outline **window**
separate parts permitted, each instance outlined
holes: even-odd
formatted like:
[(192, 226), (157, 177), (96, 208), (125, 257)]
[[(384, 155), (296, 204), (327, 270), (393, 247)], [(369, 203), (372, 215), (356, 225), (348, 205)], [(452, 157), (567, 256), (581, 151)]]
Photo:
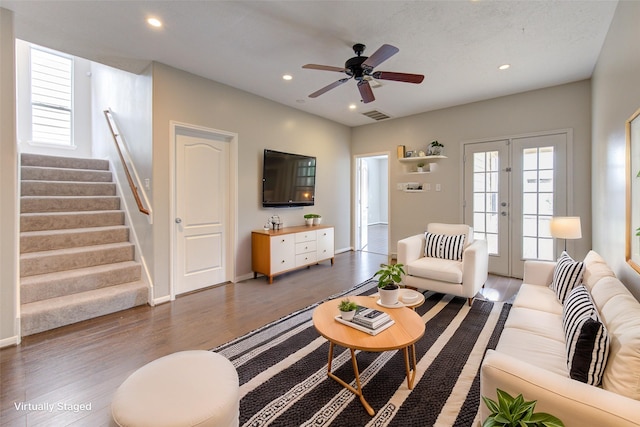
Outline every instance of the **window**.
[(499, 254), (498, 223), (498, 194), (499, 184), (499, 151), (488, 151), (486, 152), (477, 152), (473, 154), (473, 218), (474, 238), (487, 240), (489, 254), (494, 255)]
[(523, 199), (522, 219), (523, 237), (523, 258), (530, 259), (553, 260), (553, 240), (549, 230), (549, 222), (554, 213), (554, 184), (553, 180), (554, 174), (554, 146), (544, 147), (527, 148), (523, 150), (523, 169), (522, 173)]
[(72, 146), (72, 109), (73, 61), (71, 57), (58, 53), (31, 46), (31, 91), (32, 141), (38, 143), (44, 143), (62, 146)]

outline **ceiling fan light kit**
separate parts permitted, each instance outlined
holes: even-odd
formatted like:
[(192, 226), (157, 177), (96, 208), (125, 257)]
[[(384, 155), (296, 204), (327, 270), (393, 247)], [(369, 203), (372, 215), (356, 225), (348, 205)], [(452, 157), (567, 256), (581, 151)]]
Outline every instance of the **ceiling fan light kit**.
[(364, 44), (359, 43), (352, 45), (356, 56), (346, 60), (344, 68), (314, 64), (306, 64), (302, 68), (346, 73), (348, 77), (340, 79), (316, 91), (309, 95), (310, 98), (315, 98), (338, 86), (342, 85), (352, 78), (356, 80), (358, 89), (362, 98), (362, 103), (368, 103), (374, 101), (375, 99), (370, 83), (371, 78), (382, 80), (386, 80), (418, 84), (424, 80), (424, 75), (384, 71), (374, 71), (374, 68), (394, 55), (399, 52), (398, 48), (392, 45), (384, 44), (369, 57), (361, 56), (366, 47)]

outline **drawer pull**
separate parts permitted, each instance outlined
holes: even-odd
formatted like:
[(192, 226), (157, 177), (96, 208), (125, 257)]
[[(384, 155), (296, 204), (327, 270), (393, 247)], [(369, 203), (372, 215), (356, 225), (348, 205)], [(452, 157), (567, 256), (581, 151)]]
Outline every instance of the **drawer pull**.
[(281, 242), (284, 243), (285, 242), (285, 238), (284, 240), (283, 238)]

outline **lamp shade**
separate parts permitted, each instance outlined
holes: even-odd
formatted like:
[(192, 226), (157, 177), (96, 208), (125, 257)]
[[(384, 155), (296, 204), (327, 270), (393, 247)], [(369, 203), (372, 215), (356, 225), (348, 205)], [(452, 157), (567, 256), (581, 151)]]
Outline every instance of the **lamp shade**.
[(550, 222), (550, 233), (552, 237), (566, 239), (578, 239), (582, 237), (581, 230), (581, 226), (580, 217), (553, 217)]

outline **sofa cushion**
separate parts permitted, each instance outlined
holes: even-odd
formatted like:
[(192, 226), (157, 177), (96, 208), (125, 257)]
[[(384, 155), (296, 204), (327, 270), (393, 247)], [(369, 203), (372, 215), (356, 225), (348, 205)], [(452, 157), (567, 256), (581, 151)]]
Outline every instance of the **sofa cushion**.
[(555, 266), (551, 289), (555, 291), (557, 298), (563, 304), (567, 296), (572, 289), (581, 283), (582, 276), (584, 271), (584, 263), (575, 261), (565, 252), (563, 251)]
[(495, 350), (509, 355), (517, 359), (545, 369), (552, 372), (567, 378), (569, 377), (566, 363), (565, 348), (565, 343), (527, 331), (516, 328), (506, 328), (505, 326)]
[(423, 257), (412, 262), (405, 266), (407, 275), (416, 276), (429, 279), (457, 284), (462, 283), (463, 270), (462, 269), (462, 262), (436, 258)]
[(546, 312), (526, 307), (512, 307), (505, 323), (505, 328), (515, 328), (530, 332), (534, 334), (549, 338), (562, 343), (565, 343), (565, 335), (562, 328), (562, 314)]
[(610, 340), (610, 351), (602, 382), (602, 388), (633, 399), (640, 400), (640, 304), (619, 280), (611, 277), (605, 277), (596, 283), (591, 293), (592, 298), (598, 308), (600, 317), (608, 329)]
[(554, 292), (550, 288), (546, 286), (526, 284), (522, 284), (519, 290), (516, 298), (512, 307), (527, 307), (539, 311), (543, 311), (560, 315), (562, 315), (562, 306), (558, 301)]
[(593, 385), (600, 385), (606, 364), (609, 351), (609, 339), (606, 329), (599, 319), (596, 308), (589, 295), (588, 291), (584, 285), (580, 285), (572, 290), (566, 299), (564, 305), (562, 323), (566, 338), (567, 352), (567, 363), (571, 378)]
[(461, 260), (466, 236), (464, 234), (460, 235), (451, 235), (437, 234), (426, 232), (425, 235), (425, 257), (447, 259), (457, 261)]
[(591, 291), (594, 285), (601, 279), (605, 277), (616, 277), (614, 273), (603, 258), (599, 254), (592, 250), (587, 255), (583, 261), (585, 268), (582, 281), (589, 291)]

